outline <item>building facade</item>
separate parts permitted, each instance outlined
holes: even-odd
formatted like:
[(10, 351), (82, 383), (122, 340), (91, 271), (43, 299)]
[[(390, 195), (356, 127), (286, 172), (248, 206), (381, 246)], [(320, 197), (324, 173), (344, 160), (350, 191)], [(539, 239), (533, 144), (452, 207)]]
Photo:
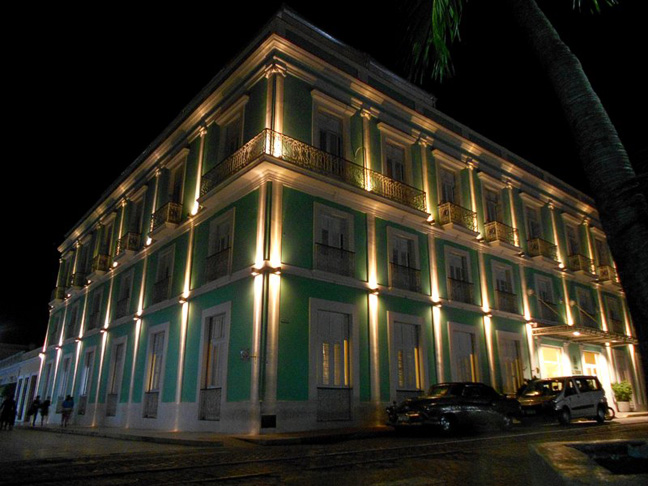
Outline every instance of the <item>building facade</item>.
[(61, 267), (52, 298), (48, 332), (40, 357), (39, 394), (59, 404), (68, 393), (75, 397), (74, 422), (85, 425), (247, 433), (299, 430), (382, 422), (384, 406), (446, 380), (481, 381), (512, 394), (526, 377), (597, 373), (609, 392), (610, 383), (625, 379), (633, 384), (635, 409), (645, 407), (646, 399), (627, 306), (591, 199), (434, 109), (434, 98), (283, 9), (239, 57), (222, 70), (83, 218), (61, 244)]

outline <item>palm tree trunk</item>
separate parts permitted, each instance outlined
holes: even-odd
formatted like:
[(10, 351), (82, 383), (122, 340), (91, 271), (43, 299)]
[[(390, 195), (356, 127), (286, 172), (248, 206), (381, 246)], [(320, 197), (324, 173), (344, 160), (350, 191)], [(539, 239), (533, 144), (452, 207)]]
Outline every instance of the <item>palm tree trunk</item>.
[(626, 152), (600, 100), (593, 90), (577, 58), (562, 41), (554, 28), (534, 0), (506, 0), (516, 21), (528, 37), (533, 51), (547, 74), (558, 97), (569, 125), (591, 190), (599, 211), (600, 219), (608, 239), (608, 243), (617, 266), (635, 328), (642, 360), (644, 381), (648, 375), (648, 248), (648, 206)]

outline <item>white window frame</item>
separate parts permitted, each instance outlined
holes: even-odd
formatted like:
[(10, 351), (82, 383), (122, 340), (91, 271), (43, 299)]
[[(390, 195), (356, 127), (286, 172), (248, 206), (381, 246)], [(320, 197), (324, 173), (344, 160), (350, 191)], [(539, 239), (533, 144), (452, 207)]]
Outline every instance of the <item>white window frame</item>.
[[(148, 330), (147, 337), (147, 353), (145, 381), (143, 387), (143, 399), (142, 403), (144, 403), (144, 397), (147, 392), (157, 392), (161, 403), (165, 382), (166, 361), (169, 339), (169, 323), (164, 323), (152, 327)], [(154, 342), (153, 337), (160, 333), (164, 333), (164, 340), (162, 352), (162, 357), (160, 365), (160, 372), (158, 388), (154, 389), (150, 387), (151, 380), (154, 378), (153, 361), (153, 351), (152, 346)]]
[[(92, 346), (84, 350), (82, 357), (81, 366), (81, 373), (79, 377), (79, 388), (78, 390), (79, 396), (89, 396), (92, 386), (92, 380), (94, 371), (94, 367), (96, 358), (96, 346)], [(85, 364), (87, 361), (88, 354), (92, 354), (92, 360), (88, 369), (88, 373), (89, 374), (85, 375)], [(87, 386), (86, 390), (83, 388)], [(85, 394), (83, 393), (85, 390)]]
[(125, 286), (124, 285), (124, 280), (129, 279), (128, 294), (128, 301), (127, 308), (131, 309), (130, 308), (131, 302), (132, 304), (134, 281), (134, 268), (132, 268), (127, 271), (122, 273), (120, 280), (120, 285), (119, 292), (118, 301), (122, 301)]
[(219, 128), (218, 155), (216, 165), (232, 154), (226, 152), (226, 140), (225, 138), (227, 126), (240, 119), (240, 135), (239, 133), (240, 144), (239, 148), (247, 142), (244, 138), (245, 130), (245, 108), (250, 98), (248, 95), (243, 95), (217, 115), (213, 120)]
[(505, 387), (505, 383), (507, 370), (505, 369), (504, 362), (501, 358), (504, 341), (512, 341), (517, 342), (519, 353), (519, 357), (520, 361), (519, 366), (520, 367), (519, 372), (520, 373), (518, 387), (522, 385), (525, 377), (531, 377), (524, 373), (529, 368), (524, 364), (528, 357), (525, 352), (525, 340), (522, 334), (513, 332), (497, 330), (496, 332), (498, 351), (500, 358), (499, 368), (502, 388), (503, 393), (511, 393), (515, 394), (518, 388), (506, 390)]
[(231, 335), (231, 302), (227, 302), (222, 304), (203, 310), (201, 318), (201, 339), (199, 348), (200, 366), (200, 373), (197, 385), (197, 396), (200, 396), (200, 391), (205, 388), (211, 388), (206, 384), (207, 376), (207, 362), (206, 364), (207, 352), (208, 326), (211, 318), (224, 314), (223, 327), (223, 339), (224, 345), (222, 351), (222, 356), (224, 356), (221, 380), (220, 386), (213, 388), (221, 388), (222, 392), (221, 396), (224, 398), (227, 392), (227, 386), (228, 382), (227, 375), (229, 367), (229, 347)]
[[(57, 398), (65, 398), (67, 394), (72, 394), (72, 391), (69, 393), (66, 391), (70, 384), (70, 377), (74, 374), (73, 367), (73, 353), (67, 353), (61, 360), (61, 371), (59, 383), (58, 382)], [(66, 371), (66, 362), (69, 366)]]
[[(429, 375), (427, 343), (423, 332), (424, 328), (424, 321), (421, 317), (412, 315), (387, 311), (388, 327), (389, 351), (390, 368), (390, 400), (396, 399), (398, 391), (404, 391), (427, 390), (429, 386)], [(400, 388), (398, 385), (398, 367), (394, 341), (394, 337), (395, 327), (397, 323), (411, 325), (415, 326), (417, 334), (417, 360), (418, 388)]]
[[(70, 308), (70, 316), (67, 318), (68, 326), (64, 326), (64, 341), (70, 340), (78, 337), (79, 330), (78, 325), (80, 321), (80, 314), (79, 316), (80, 308), (80, 302), (76, 301)], [(70, 328), (70, 334), (68, 337), (66, 330)]]
[(157, 260), (156, 265), (156, 271), (155, 275), (154, 284), (161, 282), (160, 276), (162, 257), (169, 254), (169, 280), (168, 284), (169, 286), (168, 295), (170, 295), (170, 289), (173, 283), (174, 268), (175, 262), (175, 244), (170, 246), (159, 251)]
[[(106, 389), (106, 394), (113, 394), (113, 387), (116, 382), (116, 375), (117, 375), (119, 383), (117, 383), (117, 390), (116, 394), (121, 398), (121, 392), (123, 385), (123, 375), (125, 367), (127, 348), (127, 336), (123, 336), (112, 340), (109, 365), (110, 367), (108, 381)], [(123, 345), (123, 355), (119, 370), (116, 369), (117, 362), (115, 364), (116, 352), (118, 345)]]
[(548, 282), (549, 288), (551, 295), (551, 301), (544, 301), (551, 303), (555, 305), (558, 301), (555, 290), (553, 285), (553, 281), (550, 277), (538, 274), (534, 274), (534, 289), (537, 299), (540, 300), (540, 294), (539, 289), (540, 287), (539, 282)]
[(319, 147), (319, 137), (320, 129), (318, 115), (320, 113), (335, 117), (341, 120), (342, 124), (342, 152), (340, 156), (345, 159), (355, 162), (351, 149), (350, 124), (350, 120), (357, 110), (315, 89), (311, 91), (312, 101), (312, 132), (311, 136), (312, 146)]
[(347, 221), (348, 236), (346, 244), (342, 248), (348, 251), (355, 251), (354, 219), (353, 214), (316, 202), (314, 204), (314, 215), (313, 236), (314, 242), (322, 244), (321, 234), (323, 215), (328, 215), (336, 218), (343, 219)]
[[(565, 244), (568, 256), (577, 255), (577, 254), (584, 255), (582, 245), (580, 239), (579, 230), (578, 226), (569, 221), (565, 221), (564, 224), (565, 240)], [(572, 251), (571, 244), (572, 240), (571, 240), (569, 235), (570, 231), (573, 231), (574, 240), (577, 247), (577, 251)]]
[[(232, 209), (221, 215), (210, 220), (208, 224), (208, 257), (218, 253), (218, 251), (212, 251), (213, 243), (213, 236), (216, 229), (224, 223), (229, 223), (229, 250), (233, 248), (235, 224), (235, 208)], [(231, 252), (230, 250), (230, 261), (231, 259)], [(228, 270), (230, 267), (228, 263)]]
[(395, 240), (398, 239), (408, 240), (413, 242), (413, 251), (414, 262), (409, 262), (410, 264), (409, 268), (420, 271), (421, 273), (419, 238), (416, 233), (411, 233), (391, 226), (387, 226), (387, 242), (388, 276), (389, 286), (395, 288), (406, 291), (409, 289), (401, 289), (393, 286), (393, 278), (391, 264), (393, 263), (400, 264), (392, 261), (392, 258)]
[(451, 273), (450, 270), (451, 267), (450, 262), (450, 254), (454, 253), (455, 255), (466, 258), (466, 262), (467, 278), (465, 281), (474, 284), (474, 280), (472, 272), (472, 264), (470, 255), (470, 251), (463, 250), (449, 245), (445, 245), (444, 250), (446, 278), (450, 278)]
[(482, 380), (482, 370), (481, 372), (482, 354), (481, 350), (482, 344), (480, 334), (474, 326), (453, 322), (448, 322), (449, 350), (451, 376), (453, 381), (463, 381), (457, 373), (455, 362), (453, 336), (454, 331), (462, 332), (472, 334), (473, 338), (474, 352), (474, 357), (475, 361), (474, 366), (474, 377), (473, 381), (478, 382)]
[[(538, 349), (538, 355), (540, 367), (541, 376), (543, 379), (552, 377), (557, 376), (564, 376), (570, 373), (565, 373), (565, 355), (564, 357), (565, 351), (562, 347), (544, 344), (541, 344)], [(558, 374), (550, 376), (548, 375), (543, 353), (543, 348), (549, 348), (554, 350), (558, 350), (559, 356), (557, 363), (558, 365)]]
[[(387, 150), (387, 146), (391, 145), (403, 151), (403, 178), (401, 182), (412, 186), (413, 176), (412, 159), (411, 155), (412, 147), (417, 142), (416, 138), (388, 125), (384, 123), (378, 123), (377, 127), (381, 133), (381, 159), (382, 173), (388, 176)], [(392, 175), (392, 179), (399, 180), (395, 178)]]
[(309, 342), (310, 356), (309, 361), (310, 365), (309, 374), (309, 400), (313, 401), (317, 400), (318, 381), (318, 363), (321, 356), (321, 351), (318, 346), (317, 332), (318, 318), (319, 311), (331, 312), (349, 315), (349, 370), (347, 370), (350, 385), (339, 388), (351, 389), (352, 398), (355, 400), (359, 399), (360, 388), (359, 361), (359, 324), (358, 311), (355, 305), (346, 303), (313, 298), (309, 298), (310, 313), (309, 326)]

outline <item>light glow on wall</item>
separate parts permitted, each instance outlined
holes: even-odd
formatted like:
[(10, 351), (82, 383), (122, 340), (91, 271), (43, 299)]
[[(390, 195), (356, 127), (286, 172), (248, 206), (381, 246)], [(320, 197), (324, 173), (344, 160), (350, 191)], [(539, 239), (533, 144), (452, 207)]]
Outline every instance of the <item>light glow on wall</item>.
[(433, 329), (435, 337), (435, 343), (437, 375), (437, 382), (441, 383), (445, 381), (445, 374), (443, 362), (443, 346), (442, 337), (441, 308), (436, 306), (432, 307), (433, 323)]
[[(102, 377), (102, 372), (104, 361), (107, 339), (108, 333), (105, 332), (101, 334), (102, 338), (99, 365), (99, 369), (98, 376)], [(99, 403), (99, 393), (102, 386), (96, 386), (95, 401), (95, 405), (93, 411), (93, 416), (91, 426), (94, 427), (97, 425), (97, 411)]]

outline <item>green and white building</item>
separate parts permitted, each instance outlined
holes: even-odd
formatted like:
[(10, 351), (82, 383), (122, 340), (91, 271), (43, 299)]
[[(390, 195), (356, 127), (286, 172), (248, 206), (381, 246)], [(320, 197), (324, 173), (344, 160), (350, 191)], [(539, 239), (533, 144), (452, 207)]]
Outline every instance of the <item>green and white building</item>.
[(58, 403), (69, 393), (75, 397), (74, 423), (85, 425), (247, 433), (300, 430), (383, 422), (384, 406), (444, 380), (481, 381), (512, 394), (525, 377), (597, 373), (608, 390), (611, 383), (625, 378), (633, 384), (635, 409), (647, 406), (633, 328), (592, 199), (436, 110), (433, 97), (283, 9), (233, 62), (223, 69), (86, 213), (60, 246), (61, 265), (52, 300), (48, 333), (41, 353), (38, 394)]

